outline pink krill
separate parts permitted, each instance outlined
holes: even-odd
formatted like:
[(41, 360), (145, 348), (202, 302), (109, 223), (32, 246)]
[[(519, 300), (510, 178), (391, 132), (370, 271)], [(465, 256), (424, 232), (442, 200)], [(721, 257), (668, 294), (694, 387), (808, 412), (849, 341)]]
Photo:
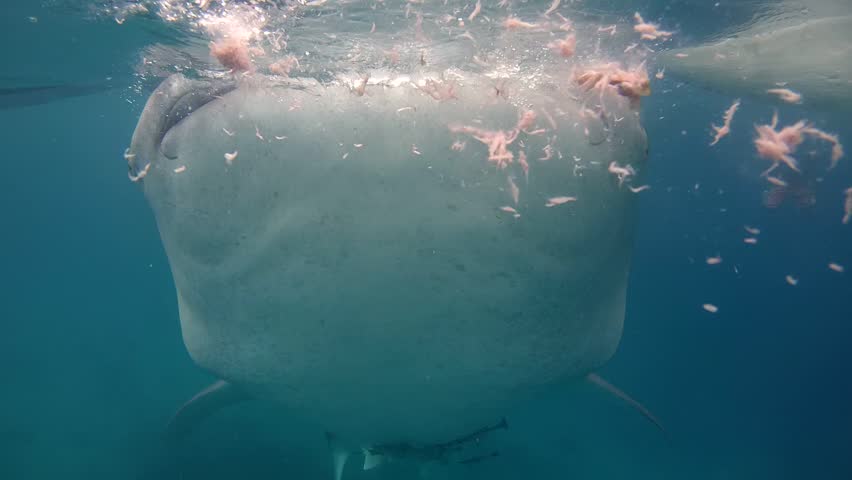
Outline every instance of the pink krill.
[(451, 132), (468, 134), (488, 147), (488, 160), (496, 164), (498, 169), (503, 169), (513, 162), (514, 154), (506, 148), (516, 140), (519, 132), (517, 128), (508, 132), (500, 130), (496, 131), (486, 130), (471, 126), (466, 126), (450, 125), (449, 127)]
[(128, 176), (131, 181), (135, 183), (143, 179), (148, 173), (150, 169), (152, 163), (148, 163), (144, 168), (140, 170), (138, 174), (135, 176), (128, 172)]
[(519, 202), (519, 189), (513, 179), (510, 175), (508, 178), (508, 182), (510, 194), (515, 205), (517, 206)]
[(568, 34), (565, 38), (556, 40), (548, 44), (547, 46), (566, 59), (574, 55), (576, 48), (576, 37), (572, 34)]
[(774, 185), (782, 187), (786, 187), (788, 183), (776, 177), (772, 176), (765, 176), (766, 180)]
[(124, 159), (127, 161), (128, 165), (132, 165), (135, 159), (135, 154), (131, 153), (129, 148), (126, 148), (126, 149), (123, 155)]
[(555, 196), (557, 197), (552, 197), (547, 200), (546, 207), (551, 207), (567, 203), (576, 201), (576, 197), (566, 196)]
[(503, 27), (509, 30), (526, 29), (533, 29), (539, 26), (536, 24), (525, 22), (515, 17), (508, 17), (503, 23)]
[(520, 133), (533, 125), (536, 119), (536, 113), (532, 110), (527, 110), (520, 113), (518, 121), (514, 129), (508, 131), (500, 130), (495, 131), (487, 130), (472, 126), (450, 125), (449, 128), (451, 132), (468, 134), (488, 147), (488, 160), (495, 163), (499, 169), (504, 169), (514, 161), (514, 154), (508, 148), (518, 137)]
[(722, 259), (719, 255), (714, 257), (708, 257), (705, 262), (709, 265), (716, 265), (722, 263)]
[(235, 133), (230, 131), (223, 127), (222, 129), (226, 135), (230, 136), (234, 136)]
[(520, 214), (513, 207), (509, 206), (503, 206), (499, 208), (500, 210), (507, 213), (511, 213), (515, 218), (519, 218)]
[(689, 56), (688, 54), (684, 53), (679, 53), (675, 54), (675, 57), (680, 58), (685, 58)]
[(715, 132), (714, 140), (710, 145), (712, 146), (718, 143), (719, 140), (730, 133), (730, 126), (733, 118), (740, 104), (740, 100), (736, 99), (732, 104), (725, 112), (723, 116), (723, 126), (710, 125)]
[(426, 79), (423, 85), (416, 85), (416, 87), (436, 100), (440, 101), (444, 101), (452, 99), (459, 99), (456, 95), (456, 84), (452, 81), (438, 81), (431, 79)]
[(558, 12), (556, 12), (556, 14), (560, 19), (563, 22), (558, 28), (563, 31), (568, 31), (572, 30), (573, 27), (570, 20)]
[(641, 39), (651, 40), (655, 40), (659, 38), (666, 39), (672, 36), (672, 32), (659, 30), (659, 26), (655, 24), (645, 22), (639, 13), (637, 11), (634, 15), (634, 20), (638, 23), (633, 27), (636, 32), (641, 34)]
[(294, 67), (300, 67), (298, 60), (295, 56), (290, 55), (271, 64), (270, 64), (268, 68), (270, 72), (276, 75), (285, 76), (289, 76), (289, 74)]
[(829, 170), (833, 169), (844, 154), (842, 145), (840, 143), (837, 135), (827, 133), (819, 129), (812, 127), (807, 127), (802, 130), (803, 132), (816, 138), (831, 143), (832, 145), (832, 149), (831, 162), (829, 168)]
[(842, 265), (832, 262), (828, 264), (829, 269), (839, 273), (843, 273), (845, 269)]
[(702, 308), (706, 311), (710, 313), (717, 313), (719, 309), (718, 308), (717, 306), (713, 304), (706, 303), (702, 305)]
[(658, 71), (655, 75), (656, 78), (661, 80), (664, 79), (664, 75), (665, 69), (661, 69), (663, 70)]
[(798, 283), (798, 279), (794, 277), (791, 275), (787, 275), (785, 276), (785, 280), (789, 285), (794, 286), (796, 286)]
[(783, 88), (767, 89), (767, 93), (771, 94), (776, 95), (782, 100), (788, 103), (801, 103), (802, 99), (801, 95), (789, 89)]
[(370, 77), (370, 73), (365, 74), (359, 82), (352, 90), (358, 96), (362, 96), (365, 94), (367, 85)]
[(760, 234), (761, 230), (757, 228), (745, 225), (744, 228), (748, 233), (752, 235), (756, 235)]
[(548, 16), (552, 13), (556, 11), (559, 6), (561, 2), (561, 0), (553, 0), (553, 1), (549, 8), (544, 12), (544, 16)]
[(842, 219), (842, 224), (848, 224), (852, 218), (852, 187), (848, 187), (844, 192), (846, 197), (844, 204), (844, 216)]
[(615, 24), (604, 27), (599, 27), (597, 28), (597, 32), (602, 33), (609, 33), (612, 37), (616, 32), (616, 28), (617, 28)]
[(394, 64), (399, 63), (401, 54), (398, 46), (394, 46), (393, 49), (385, 51), (384, 54), (388, 61)]
[(235, 72), (251, 71), (253, 68), (251, 61), (248, 47), (245, 41), (235, 37), (231, 37), (210, 44), (210, 52), (212, 56), (218, 60), (221, 65)]
[(758, 242), (757, 238), (752, 237), (748, 237), (743, 239), (744, 243), (753, 245), (758, 243)]
[(782, 128), (780, 131), (776, 130), (778, 123), (777, 111), (773, 116), (772, 122), (768, 125), (759, 125), (755, 127), (758, 136), (754, 141), (755, 148), (759, 156), (773, 162), (771, 166), (762, 174), (765, 175), (777, 168), (782, 162), (795, 172), (800, 173), (797, 160), (791, 156), (803, 141), (806, 128), (806, 121), (800, 121), (795, 124)]
[(412, 144), (411, 148), (411, 152), (416, 155), (421, 155), (422, 153), (420, 152), (415, 144)]
[(188, 169), (187, 168), (186, 166), (180, 166), (176, 168), (172, 171), (176, 174), (179, 174), (184, 172)]
[(640, 98), (651, 94), (650, 83), (647, 72), (642, 64), (630, 70), (623, 70), (618, 63), (608, 63), (574, 71), (573, 79), (580, 89), (587, 91), (595, 90), (599, 91), (601, 96), (608, 91), (616, 91), (619, 95), (629, 98), (631, 102), (631, 107), (638, 108)]
[(642, 185), (638, 187), (628, 186), (629, 190), (634, 193), (638, 193), (651, 188), (649, 185)]
[(481, 11), (481, 0), (477, 0), (474, 9), (468, 18), (468, 21), (473, 21), (476, 17)]
[(625, 180), (635, 175), (635, 171), (632, 166), (628, 165), (624, 167), (619, 166), (614, 160), (608, 165), (608, 172), (614, 174), (617, 178), (619, 187), (621, 187)]
[(238, 150), (236, 150), (232, 153), (225, 153), (224, 156), (225, 160), (228, 165), (231, 165), (233, 161), (237, 158), (238, 154)]
[(520, 131), (524, 131), (533, 125), (537, 117), (535, 111), (531, 110), (526, 110), (521, 114), (517, 124), (516, 129)]
[[(424, 44), (429, 42), (429, 40), (426, 36), (422, 26), (423, 22), (423, 16), (421, 12), (417, 12), (416, 16), (415, 29), (415, 39), (420, 43)], [(421, 57), (421, 63), (423, 63), (422, 60), (422, 54)], [(412, 4), (408, 4), (409, 7)]]
[(763, 173), (765, 175), (777, 168), (779, 164), (783, 163), (796, 172), (800, 173), (798, 163), (792, 155), (804, 140), (806, 135), (832, 144), (832, 152), (829, 170), (833, 169), (843, 154), (843, 149), (838, 139), (837, 135), (829, 134), (808, 124), (804, 119), (777, 132), (778, 117), (776, 112), (773, 116), (771, 124), (756, 126), (758, 137), (754, 141), (758, 154), (762, 157), (770, 160), (774, 163)]

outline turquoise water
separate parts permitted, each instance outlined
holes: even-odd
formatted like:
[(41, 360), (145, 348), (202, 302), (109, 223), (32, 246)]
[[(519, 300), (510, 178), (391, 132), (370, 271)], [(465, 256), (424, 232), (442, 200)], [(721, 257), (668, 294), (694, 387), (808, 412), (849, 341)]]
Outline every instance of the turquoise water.
[[(641, 106), (651, 148), (647, 182), (653, 188), (642, 194), (624, 332), (617, 355), (600, 372), (647, 405), (664, 423), (669, 434), (663, 437), (629, 407), (589, 386), (510, 412), (510, 431), (493, 440), (501, 456), (480, 464), (436, 470), (431, 478), (548, 478), (852, 479), (852, 353), (852, 278), (852, 227), (840, 224), (842, 192), (852, 181), (848, 159), (814, 188), (818, 203), (812, 208), (764, 208), (760, 201), (763, 188), (741, 165), (752, 155), (750, 128), (738, 129), (714, 150), (707, 149), (708, 128), (730, 104), (729, 97), (666, 77)], [(165, 441), (161, 432), (178, 407), (215, 378), (193, 365), (182, 344), (173, 281), (153, 217), (138, 186), (127, 181), (123, 156), (145, 100), (157, 82), (140, 82), (131, 74), (138, 49), (172, 32), (162, 27), (122, 29), (112, 21), (87, 21), (84, 9), (19, 2), (3, 5), (4, 64), (0, 80), (3, 88), (19, 88), (19, 100), (0, 111), (4, 170), (2, 175), (3, 251), (0, 424), (0, 479), (70, 478), (109, 479), (331, 478), (322, 433), (262, 402), (224, 410), (178, 446)], [(643, 2), (636, 8), (693, 32), (702, 32), (702, 24), (687, 4)], [(795, 106), (784, 108), (785, 119), (804, 116), (848, 139), (852, 134), (841, 114)], [(737, 115), (741, 126), (770, 120), (772, 103), (750, 99)], [(59, 98), (21, 89), (36, 86), (95, 85), (110, 87), (99, 93), (63, 98), (74, 89), (53, 91)], [(417, 474), (400, 466), (367, 472), (350, 467), (345, 478), (413, 478)], [(761, 227), (759, 249), (741, 243), (745, 224)], [(704, 265), (704, 258), (722, 252), (725, 260), (720, 269)], [(721, 308), (717, 315), (706, 314), (699, 306), (711, 300)], [(716, 30), (724, 15), (708, 19), (704, 32)], [(783, 281), (790, 271), (801, 279), (795, 289)], [(848, 267), (844, 275), (828, 270), (829, 261)]]

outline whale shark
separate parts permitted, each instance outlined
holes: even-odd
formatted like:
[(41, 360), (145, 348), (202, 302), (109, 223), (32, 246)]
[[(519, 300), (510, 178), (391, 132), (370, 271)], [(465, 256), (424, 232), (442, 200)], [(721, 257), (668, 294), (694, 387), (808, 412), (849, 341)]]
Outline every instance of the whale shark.
[(788, 0), (771, 5), (753, 20), (717, 39), (699, 45), (662, 52), (657, 59), (667, 72), (694, 83), (737, 97), (749, 96), (771, 98), (767, 90), (784, 87), (801, 94), (806, 104), (831, 110), (849, 111), (852, 107), (852, 21), (852, 3), (844, 0)]
[(487, 74), (456, 70), (405, 75), (379, 70), (327, 80), (254, 76), (228, 80), (201, 80), (173, 74), (150, 95), (126, 152), (130, 178), (140, 184), (155, 217), (174, 280), (183, 341), (193, 361), (220, 379), (187, 402), (173, 418), (168, 430), (179, 437), (223, 407), (249, 399), (263, 399), (312, 422), (328, 436), (335, 478), (339, 480), (350, 455), (365, 453), (365, 468), (408, 454), (435, 459), (485, 433), (505, 430), (506, 411), (568, 382), (586, 379), (627, 401), (657, 424), (650, 412), (595, 374), (614, 355), (621, 338), (638, 196), (625, 183), (625, 175), (640, 175), (649, 150), (638, 112), (618, 94), (595, 113), (577, 89), (563, 81), (564, 75), (510, 83), (513, 94), (507, 98)]

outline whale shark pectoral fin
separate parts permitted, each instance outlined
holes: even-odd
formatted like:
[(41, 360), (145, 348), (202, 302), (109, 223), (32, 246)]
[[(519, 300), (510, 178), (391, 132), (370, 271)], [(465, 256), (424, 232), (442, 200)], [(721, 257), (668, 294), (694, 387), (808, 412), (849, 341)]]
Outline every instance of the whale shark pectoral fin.
[(377, 467), (383, 464), (386, 460), (385, 456), (378, 454), (372, 454), (368, 448), (362, 449), (364, 457), (363, 471), (369, 470)]
[(351, 453), (338, 441), (337, 437), (326, 431), (326, 437), (332, 458), (332, 463), (334, 478), (334, 480), (341, 480), (345, 465)]
[(640, 403), (621, 390), (594, 373), (590, 373), (585, 377), (588, 381), (622, 400), (644, 416), (665, 434), (666, 430), (656, 416), (652, 414), (649, 410)]
[(240, 389), (223, 380), (219, 380), (199, 392), (183, 405), (176, 413), (167, 426), (167, 436), (172, 439), (179, 439), (188, 433), (206, 418), (223, 408), (250, 399), (250, 396)]

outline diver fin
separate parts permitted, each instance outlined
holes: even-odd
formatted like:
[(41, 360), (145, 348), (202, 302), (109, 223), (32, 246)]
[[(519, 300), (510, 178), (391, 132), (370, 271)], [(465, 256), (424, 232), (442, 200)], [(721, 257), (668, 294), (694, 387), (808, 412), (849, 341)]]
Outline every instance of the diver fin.
[(169, 423), (166, 432), (168, 437), (172, 439), (179, 439), (188, 433), (203, 420), (222, 408), (250, 399), (247, 394), (240, 389), (223, 380), (219, 380), (199, 392), (182, 406), (176, 413)]
[(363, 449), (364, 459), (363, 470), (368, 470), (372, 469), (381, 465), (385, 462), (385, 456), (378, 454), (373, 454), (366, 448)]
[(640, 403), (632, 398), (627, 394), (605, 380), (595, 373), (590, 373), (586, 377), (590, 382), (611, 394), (617, 397), (635, 409), (650, 421), (665, 434), (667, 432), (659, 420), (645, 407)]
[(332, 458), (332, 464), (334, 476), (334, 480), (341, 480), (344, 468), (350, 454), (350, 452), (344, 448), (333, 434), (326, 432), (326, 437)]

